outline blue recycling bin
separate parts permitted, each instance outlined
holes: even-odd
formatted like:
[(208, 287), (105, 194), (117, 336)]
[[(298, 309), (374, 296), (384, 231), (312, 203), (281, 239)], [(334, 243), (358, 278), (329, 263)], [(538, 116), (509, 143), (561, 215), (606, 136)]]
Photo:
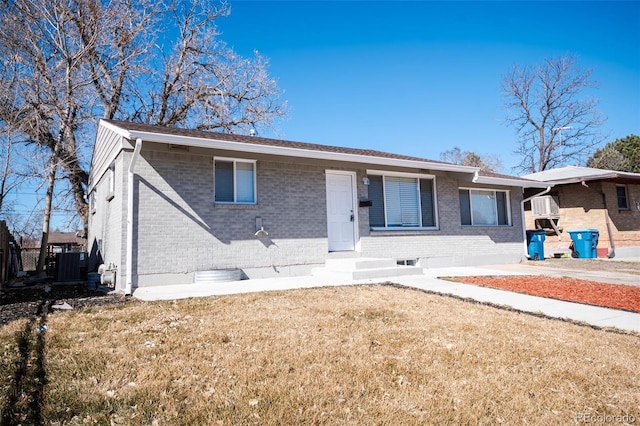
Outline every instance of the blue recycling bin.
[(527, 234), (528, 252), (529, 258), (533, 260), (544, 260), (544, 242), (546, 238), (546, 232), (543, 230), (527, 230), (526, 233)]
[(599, 233), (597, 229), (581, 229), (579, 230), (568, 231), (572, 240), (572, 257), (577, 258), (597, 258), (597, 245), (599, 237)]

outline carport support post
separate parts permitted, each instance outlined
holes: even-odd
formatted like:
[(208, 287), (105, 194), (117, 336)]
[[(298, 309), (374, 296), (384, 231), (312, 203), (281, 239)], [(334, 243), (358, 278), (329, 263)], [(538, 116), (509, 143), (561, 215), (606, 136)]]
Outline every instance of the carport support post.
[(125, 295), (132, 295), (133, 255), (133, 227), (134, 217), (133, 213), (134, 205), (134, 171), (136, 162), (141, 150), (142, 144), (142, 139), (138, 138), (136, 141), (134, 150), (128, 169), (127, 213), (127, 217), (126, 264), (126, 272)]

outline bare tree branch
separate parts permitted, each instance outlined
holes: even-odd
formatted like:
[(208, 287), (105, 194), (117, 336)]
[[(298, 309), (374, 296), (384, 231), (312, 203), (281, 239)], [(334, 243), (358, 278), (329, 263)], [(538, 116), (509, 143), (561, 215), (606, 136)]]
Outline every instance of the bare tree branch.
[(268, 62), (256, 53), (252, 59), (241, 58), (219, 39), (215, 21), (228, 15), (230, 10), (224, 1), (216, 5), (207, 0), (178, 1), (124, 0), (0, 0), (0, 122), (25, 135), (30, 143), (47, 148), (55, 157), (86, 229), (88, 208), (86, 194), (92, 138), (82, 137), (94, 133), (98, 118), (133, 120), (155, 124), (232, 132), (247, 132), (256, 126), (272, 126), (275, 120), (286, 115), (285, 103), (279, 100), (279, 91), (275, 82), (267, 73)]
[(502, 162), (496, 155), (481, 155), (474, 152), (467, 151), (463, 151), (457, 146), (452, 149), (442, 152), (440, 155), (440, 160), (454, 164), (474, 167), (478, 167), (482, 170), (486, 171), (499, 172), (502, 168)]
[(514, 152), (521, 156), (521, 163), (515, 168), (521, 172), (533, 172), (545, 170), (569, 163), (578, 163), (585, 159), (594, 147), (602, 142), (603, 138), (597, 130), (605, 120), (597, 110), (597, 99), (586, 97), (583, 92), (596, 86), (595, 82), (591, 81), (591, 70), (583, 70), (578, 67), (575, 57), (568, 55), (557, 58), (547, 59), (541, 65), (520, 67), (516, 65), (503, 79), (502, 90), (508, 115), (506, 120), (507, 124), (514, 127), (519, 139), (518, 146)]

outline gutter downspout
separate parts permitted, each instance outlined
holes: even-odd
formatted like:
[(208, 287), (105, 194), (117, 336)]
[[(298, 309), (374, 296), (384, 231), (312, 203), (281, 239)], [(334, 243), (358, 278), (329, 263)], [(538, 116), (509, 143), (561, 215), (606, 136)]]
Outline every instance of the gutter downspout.
[[(537, 194), (531, 196), (521, 201), (521, 213), (522, 231), (523, 235), (524, 257), (530, 259), (528, 252), (528, 243), (526, 235), (526, 225), (524, 211), (524, 204), (532, 199), (536, 197), (541, 196), (547, 193), (551, 190), (552, 186), (548, 186), (545, 190)], [(524, 192), (524, 187), (523, 190)]]
[(126, 274), (125, 295), (132, 295), (133, 278), (132, 280), (133, 268), (133, 224), (134, 192), (134, 168), (142, 147), (142, 138), (137, 138), (133, 154), (128, 169), (128, 175), (127, 224), (126, 247)]
[(608, 249), (607, 258), (615, 258), (615, 246), (612, 234), (608, 209), (605, 192), (599, 191), (593, 188), (589, 187), (583, 178), (581, 181), (582, 186), (598, 193), (601, 194), (603, 203), (605, 216), (605, 220), (608, 236), (610, 248)]

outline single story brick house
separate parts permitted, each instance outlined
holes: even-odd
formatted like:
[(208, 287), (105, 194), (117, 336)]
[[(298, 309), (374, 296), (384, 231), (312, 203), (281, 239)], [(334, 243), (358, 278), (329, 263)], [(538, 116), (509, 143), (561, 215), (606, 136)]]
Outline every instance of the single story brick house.
[[(525, 205), (526, 224), (528, 229), (547, 229), (547, 237), (544, 244), (546, 257), (558, 253), (570, 252), (569, 247), (572, 241), (568, 231), (583, 229), (596, 229), (599, 235), (597, 247), (598, 257), (640, 257), (640, 174), (575, 166), (569, 166), (522, 176), (527, 179), (545, 182), (553, 187), (546, 193), (533, 199)], [(525, 196), (533, 194), (534, 190), (526, 190)]]
[(97, 133), (88, 188), (90, 210), (88, 236), (92, 270), (97, 268), (127, 294), (137, 287), (168, 284), (190, 284), (199, 271), (241, 270), (244, 278), (304, 275), (333, 256), (392, 258), (398, 262), (423, 267), (518, 262), (526, 255), (523, 210), (524, 188), (546, 188), (547, 184), (509, 176), (481, 172), (476, 168), (375, 151), (269, 139), (260, 137), (206, 132), (107, 120), (101, 120)]

